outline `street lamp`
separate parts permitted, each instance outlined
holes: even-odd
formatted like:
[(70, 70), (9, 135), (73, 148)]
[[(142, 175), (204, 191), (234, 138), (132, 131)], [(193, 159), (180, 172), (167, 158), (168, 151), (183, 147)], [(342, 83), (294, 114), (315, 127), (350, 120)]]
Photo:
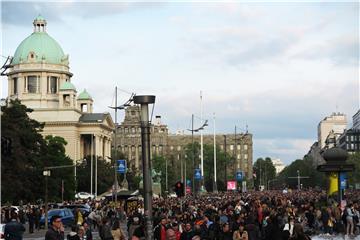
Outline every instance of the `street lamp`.
[[(199, 132), (199, 131), (204, 129), (204, 127), (208, 126), (208, 120), (205, 120), (205, 121), (202, 126), (196, 129), (194, 129), (194, 114), (192, 114), (192, 128), (186, 130), (191, 131), (192, 135), (192, 152), (193, 168), (195, 173), (195, 157), (194, 140), (194, 132)], [(193, 190), (195, 193), (195, 183), (194, 172), (192, 177), (193, 181)], [(203, 176), (203, 173), (201, 173), (201, 176)]]
[(144, 204), (145, 226), (145, 235), (146, 239), (151, 240), (153, 236), (152, 210), (152, 184), (151, 173), (150, 150), (150, 127), (148, 105), (155, 103), (155, 96), (151, 95), (143, 95), (141, 96), (134, 96), (134, 104), (140, 104), (141, 110), (141, 131), (142, 153), (142, 164), (143, 174)]
[(49, 170), (44, 170), (43, 172), (43, 176), (45, 176), (45, 229), (49, 228), (48, 227), (48, 178), (51, 174), (51, 171)]

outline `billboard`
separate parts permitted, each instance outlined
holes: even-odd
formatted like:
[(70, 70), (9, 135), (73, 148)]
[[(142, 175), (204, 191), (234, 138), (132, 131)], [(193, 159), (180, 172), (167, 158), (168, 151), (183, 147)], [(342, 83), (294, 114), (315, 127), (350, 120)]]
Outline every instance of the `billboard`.
[(126, 160), (117, 160), (118, 166), (118, 172), (121, 173), (126, 173)]
[(227, 190), (229, 191), (238, 189), (236, 188), (237, 186), (236, 181), (227, 181)]

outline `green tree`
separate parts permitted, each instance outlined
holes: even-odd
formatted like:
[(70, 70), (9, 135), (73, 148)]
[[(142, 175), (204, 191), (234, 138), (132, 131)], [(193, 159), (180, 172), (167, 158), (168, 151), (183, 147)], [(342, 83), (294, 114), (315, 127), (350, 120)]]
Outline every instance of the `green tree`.
[(262, 158), (258, 158), (254, 164), (254, 166), (253, 167), (256, 174), (256, 178), (254, 180), (254, 185), (258, 190), (260, 185), (265, 185), (263, 186), (267, 187), (267, 183), (271, 180), (275, 179), (276, 175), (276, 170), (271, 160), (271, 158), (267, 157), (266, 156), (265, 160)]
[[(51, 169), (51, 175), (48, 179), (48, 191), (49, 201), (60, 201), (62, 196), (62, 183), (64, 183), (64, 199), (73, 199), (75, 192), (75, 187), (74, 174), (73, 167), (67, 167), (63, 168)], [(65, 150), (65, 146), (67, 143), (62, 137), (56, 136), (45, 136), (45, 144), (43, 148), (43, 152), (41, 156), (42, 162), (44, 163), (44, 167), (69, 166), (73, 165), (73, 161), (66, 155)]]
[[(110, 162), (97, 158), (97, 177), (98, 177), (97, 181), (98, 187), (97, 185), (98, 194), (101, 194), (111, 189), (113, 185), (114, 181), (114, 165)], [(77, 191), (80, 192), (82, 191), (87, 192), (91, 192), (91, 156), (87, 156), (84, 161), (77, 163)], [(93, 179), (95, 179), (95, 163), (96, 159), (93, 155)], [(95, 189), (95, 186), (92, 187)], [(94, 181), (95, 184), (95, 180)]]
[(310, 178), (301, 179), (301, 183), (303, 187), (316, 187), (316, 186), (320, 187), (325, 188), (326, 184), (326, 178), (324, 173), (318, 172), (314, 166), (312, 157), (306, 157), (303, 159), (298, 159), (292, 162), (289, 166), (285, 167), (283, 171), (279, 173), (277, 184), (282, 183), (287, 186), (294, 189), (298, 188), (297, 178), (292, 178), (297, 176), (297, 171), (299, 171), (300, 176), (306, 176)]
[[(2, 152), (1, 181), (1, 186), (2, 202), (10, 202), (16, 204), (21, 200), (24, 202), (34, 202), (40, 198), (44, 199), (44, 191), (45, 193), (43, 171), (45, 166), (55, 166), (72, 164), (71, 160), (65, 156), (65, 150), (64, 146), (66, 143), (63, 138), (49, 136), (44, 139), (40, 133), (44, 125), (32, 119), (27, 115), (33, 111), (22, 104), (19, 100), (11, 100), (8, 105), (1, 108), (2, 116), (2, 122), (1, 126), (2, 136), (2, 147), (4, 143), (5, 148)], [(68, 170), (54, 170), (49, 178), (49, 192), (50, 199), (59, 199), (61, 196), (61, 180), (63, 179), (67, 187), (64, 195), (68, 197), (72, 195), (74, 183)]]

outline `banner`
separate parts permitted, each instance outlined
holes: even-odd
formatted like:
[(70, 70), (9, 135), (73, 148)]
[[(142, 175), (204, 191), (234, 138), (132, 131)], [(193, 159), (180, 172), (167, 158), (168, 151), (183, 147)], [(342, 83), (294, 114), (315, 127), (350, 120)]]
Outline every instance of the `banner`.
[(340, 174), (340, 189), (342, 190), (346, 189), (347, 183), (347, 177), (346, 173), (342, 172)]
[(228, 191), (232, 190), (236, 190), (236, 181), (227, 181), (227, 189)]

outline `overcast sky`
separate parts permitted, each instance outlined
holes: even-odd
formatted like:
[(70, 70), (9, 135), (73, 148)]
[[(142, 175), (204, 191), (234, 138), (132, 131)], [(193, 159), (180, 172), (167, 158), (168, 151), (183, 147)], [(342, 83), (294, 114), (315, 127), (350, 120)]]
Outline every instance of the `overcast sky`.
[[(125, 101), (129, 96), (126, 92), (156, 95), (154, 115), (162, 115), (162, 121), (168, 125), (171, 132), (190, 128), (191, 114), (197, 115), (195, 126), (200, 125), (200, 91), (203, 91), (203, 114), (211, 123), (204, 133), (213, 134), (212, 116), (215, 111), (217, 133), (233, 133), (236, 124), (238, 132), (244, 132), (247, 124), (249, 132), (253, 134), (254, 161), (259, 157), (279, 158), (287, 164), (305, 155), (317, 137), (317, 124), (325, 117), (336, 111), (346, 113), (349, 127), (352, 123), (352, 117), (359, 108), (359, 3), (236, 3), (208, 2), (148, 3), (52, 2), (7, 2), (1, 1), (2, 56), (13, 55), (20, 42), (33, 32), (32, 20), (40, 13), (47, 21), (47, 32), (56, 39), (70, 59), (72, 82), (80, 93), (85, 87), (95, 100), (95, 112), (110, 111), (108, 107), (112, 102), (115, 86), (123, 90), (119, 94), (119, 102)], [(3, 77), (1, 97), (7, 97), (7, 79)], [(122, 121), (123, 113), (117, 118)]]

